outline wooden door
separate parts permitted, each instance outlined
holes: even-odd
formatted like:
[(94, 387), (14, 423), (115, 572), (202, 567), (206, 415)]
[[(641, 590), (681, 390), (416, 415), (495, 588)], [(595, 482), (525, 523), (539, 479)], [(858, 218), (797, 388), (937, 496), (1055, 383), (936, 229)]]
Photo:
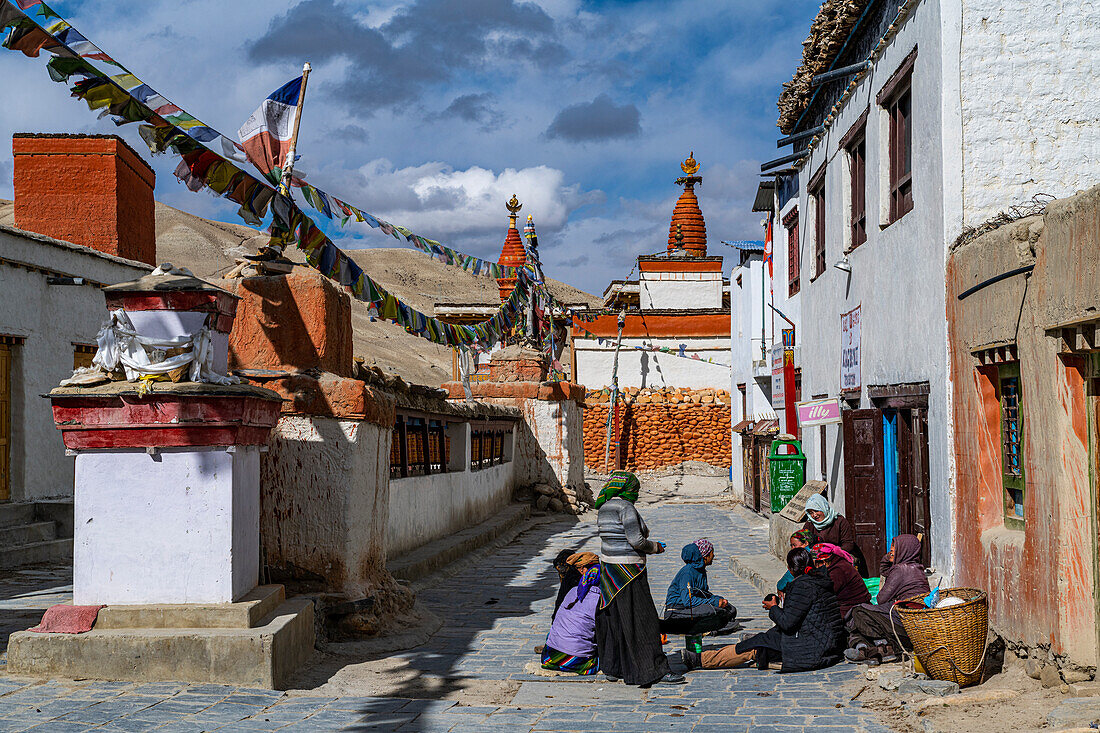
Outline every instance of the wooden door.
[(746, 502), (753, 511), (759, 511), (759, 488), (755, 480), (755, 471), (753, 463), (755, 454), (753, 446), (754, 441), (751, 435), (742, 433), (743, 475)]
[(885, 545), (885, 512), (883, 462), (883, 412), (875, 409), (845, 411), (843, 415), (845, 496), (845, 515), (853, 525), (857, 545), (866, 561), (866, 568), (872, 577), (877, 575), (879, 561), (888, 549)]
[(10, 497), (11, 475), (10, 445), (11, 441), (11, 346), (0, 342), (0, 501), (8, 501)]
[(927, 410), (922, 408), (899, 411), (898, 432), (899, 462), (899, 532), (922, 536), (922, 562), (927, 568), (930, 563), (930, 502)]

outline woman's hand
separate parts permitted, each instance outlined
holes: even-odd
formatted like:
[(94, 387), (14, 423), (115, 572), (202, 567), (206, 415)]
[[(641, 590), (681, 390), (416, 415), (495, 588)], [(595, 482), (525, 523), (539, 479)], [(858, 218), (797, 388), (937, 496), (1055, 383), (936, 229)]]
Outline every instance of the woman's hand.
[(765, 610), (769, 610), (774, 607), (778, 605), (778, 601), (774, 597), (770, 596), (764, 600), (762, 605)]
[(666, 548), (665, 543), (661, 542), (656, 542), (656, 548), (655, 554), (660, 554), (665, 552)]
[(725, 599), (723, 598), (718, 601), (718, 607), (721, 608), (728, 608), (729, 606), (729, 602)]

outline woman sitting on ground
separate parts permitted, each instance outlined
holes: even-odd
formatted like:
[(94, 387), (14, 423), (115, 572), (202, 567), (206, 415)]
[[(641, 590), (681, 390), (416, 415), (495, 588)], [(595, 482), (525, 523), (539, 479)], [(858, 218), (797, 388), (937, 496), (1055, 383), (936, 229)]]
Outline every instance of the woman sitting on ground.
[(807, 501), (806, 512), (808, 520), (803, 527), (813, 535), (813, 540), (810, 544), (826, 543), (838, 546), (854, 557), (856, 561), (854, 564), (862, 576), (866, 577), (866, 565), (856, 544), (854, 530), (848, 519), (836, 511), (829, 501), (819, 494), (815, 494)]
[[(805, 548), (809, 548), (813, 542), (814, 538), (812, 531), (804, 528), (795, 532), (790, 536), (789, 541), (790, 549)], [(782, 602), (786, 587), (793, 578), (793, 577), (788, 569), (777, 583), (776, 588)]]
[(566, 563), (580, 572), (580, 580), (565, 593), (561, 604), (556, 612), (542, 652), (542, 668), (582, 675), (595, 675), (599, 667), (595, 638), (595, 615), (600, 595), (599, 589), (600, 567), (598, 558), (592, 553), (578, 553), (569, 557)]
[(780, 608), (773, 595), (764, 600), (764, 606), (775, 626), (771, 629), (743, 640), (739, 643), (714, 650), (705, 650), (700, 654), (685, 653), (685, 662), (689, 668), (719, 669), (737, 667), (755, 660), (758, 668), (766, 670), (771, 661), (782, 661), (781, 672), (807, 671), (830, 666), (840, 660), (844, 634), (831, 581), (824, 569), (814, 569), (812, 554), (806, 548), (795, 548), (787, 554), (787, 566), (794, 578), (787, 587), (785, 604)]
[(842, 620), (846, 620), (852, 608), (862, 603), (870, 602), (871, 598), (863, 579), (854, 566), (854, 558), (848, 553), (835, 545), (827, 543), (821, 543), (813, 546), (811, 551), (814, 556), (815, 565), (824, 568), (831, 579), (833, 590), (837, 597), (839, 612)]
[(649, 530), (634, 505), (640, 490), (640, 482), (632, 472), (615, 471), (594, 502), (598, 512), (597, 522), (601, 541), (600, 603), (596, 615), (596, 637), (601, 671), (611, 679), (622, 679), (626, 684), (646, 686), (656, 683), (680, 684), (685, 682), (683, 676), (673, 673), (661, 645), (659, 621), (650, 590), (646, 568), (646, 555), (662, 553), (665, 545), (648, 539)]
[(707, 539), (701, 539), (682, 547), (681, 556), (685, 564), (679, 571), (670, 585), (666, 595), (665, 619), (678, 618), (701, 619), (705, 617), (724, 616), (731, 619), (735, 612), (726, 599), (710, 592), (706, 567), (712, 564), (714, 557), (714, 546)]
[(853, 607), (846, 626), (850, 634), (848, 648), (843, 655), (849, 661), (875, 664), (897, 660), (897, 640), (908, 650), (912, 645), (893, 606), (897, 603), (928, 594), (930, 590), (924, 566), (920, 563), (921, 543), (915, 535), (902, 534), (895, 537), (890, 550), (883, 558), (880, 564), (881, 584), (876, 604), (864, 603)]

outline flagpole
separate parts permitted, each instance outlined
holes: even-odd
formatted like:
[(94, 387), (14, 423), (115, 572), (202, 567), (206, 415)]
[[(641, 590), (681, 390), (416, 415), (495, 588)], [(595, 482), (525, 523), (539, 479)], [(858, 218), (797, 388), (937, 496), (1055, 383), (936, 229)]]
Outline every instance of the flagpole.
[(307, 61), (303, 66), (302, 81), (298, 98), (293, 129), (286, 161), (283, 167), (280, 183), (280, 192), (284, 195), (289, 195), (289, 183), (292, 175), (296, 153), (296, 148), (308, 79), (311, 69), (311, 64)]

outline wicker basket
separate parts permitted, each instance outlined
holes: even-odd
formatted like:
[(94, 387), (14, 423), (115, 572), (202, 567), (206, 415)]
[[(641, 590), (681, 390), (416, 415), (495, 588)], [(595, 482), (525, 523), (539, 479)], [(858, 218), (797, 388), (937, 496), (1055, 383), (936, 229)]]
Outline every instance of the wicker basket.
[[(962, 599), (963, 603), (940, 609), (908, 609), (896, 607), (904, 628), (913, 643), (915, 655), (931, 678), (956, 682), (961, 688), (981, 682), (983, 676), (985, 651), (988, 628), (988, 606), (986, 593), (978, 589), (968, 588), (951, 588), (940, 591), (941, 598), (952, 596)], [(923, 596), (907, 600), (922, 602)]]

